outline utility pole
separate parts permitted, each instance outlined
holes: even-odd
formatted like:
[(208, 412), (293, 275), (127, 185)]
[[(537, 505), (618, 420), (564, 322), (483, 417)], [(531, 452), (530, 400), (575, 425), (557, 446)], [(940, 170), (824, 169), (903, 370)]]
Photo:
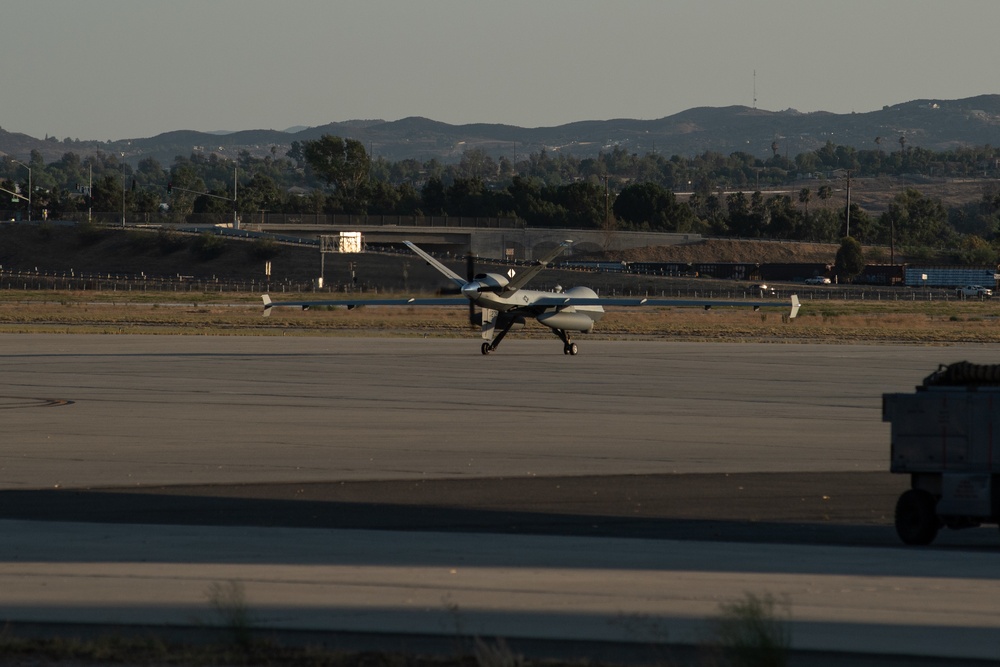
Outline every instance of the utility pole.
[(233, 209), (233, 229), (235, 230), (239, 229), (239, 224), (237, 208), (237, 198), (238, 176), (238, 157), (234, 167), (234, 186)]
[(894, 256), (894, 217), (890, 217), (890, 260), (892, 267), (895, 263)]
[(846, 212), (845, 216), (846, 222), (846, 237), (850, 237), (850, 218), (851, 196), (851, 170), (847, 170), (847, 179), (846, 202)]
[(11, 158), (12, 161), (26, 168), (28, 172), (28, 222), (32, 222), (32, 171), (30, 166), (15, 159)]

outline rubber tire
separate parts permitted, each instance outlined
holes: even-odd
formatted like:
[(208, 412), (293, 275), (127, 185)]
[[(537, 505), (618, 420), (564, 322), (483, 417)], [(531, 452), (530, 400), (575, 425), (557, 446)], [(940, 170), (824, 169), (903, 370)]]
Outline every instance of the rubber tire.
[(578, 351), (578, 348), (576, 343), (571, 343), (567, 348), (568, 354), (573, 356), (577, 355)]
[(491, 343), (485, 342), (484, 342), (481, 347), (481, 351), (483, 355), (489, 355), (492, 351), (490, 344)]
[(895, 525), (898, 536), (906, 545), (927, 545), (934, 541), (942, 522), (936, 513), (936, 500), (934, 496), (926, 491), (915, 489), (909, 489), (902, 494), (897, 502), (895, 510)]

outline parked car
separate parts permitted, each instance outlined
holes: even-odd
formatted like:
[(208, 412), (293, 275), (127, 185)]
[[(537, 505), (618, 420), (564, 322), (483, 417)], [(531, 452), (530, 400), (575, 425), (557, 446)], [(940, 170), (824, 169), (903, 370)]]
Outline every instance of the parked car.
[(967, 285), (957, 289), (957, 295), (960, 297), (969, 297), (992, 298), (992, 290), (980, 285)]
[(815, 285), (822, 285), (831, 284), (831, 279), (821, 276), (815, 276), (806, 279), (805, 282), (806, 284)]

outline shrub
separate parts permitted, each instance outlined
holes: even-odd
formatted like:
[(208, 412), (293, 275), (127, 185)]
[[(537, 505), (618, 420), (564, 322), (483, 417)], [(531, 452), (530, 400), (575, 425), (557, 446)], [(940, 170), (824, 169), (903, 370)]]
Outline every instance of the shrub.
[(258, 261), (268, 261), (279, 255), (281, 250), (280, 246), (274, 241), (270, 239), (257, 239), (251, 245), (248, 251), (252, 259)]
[[(80, 245), (87, 246), (92, 245), (100, 241), (103, 235), (103, 231), (96, 225), (90, 222), (82, 222), (76, 226), (77, 239)], [(51, 226), (48, 234), (45, 238), (51, 235)]]
[(186, 245), (186, 240), (184, 236), (175, 231), (162, 228), (157, 231), (157, 243), (160, 253), (164, 255), (168, 255), (181, 249)]
[(223, 254), (226, 248), (224, 240), (217, 235), (206, 232), (199, 235), (194, 241), (191, 248), (193, 254), (201, 261), (208, 261), (216, 258)]

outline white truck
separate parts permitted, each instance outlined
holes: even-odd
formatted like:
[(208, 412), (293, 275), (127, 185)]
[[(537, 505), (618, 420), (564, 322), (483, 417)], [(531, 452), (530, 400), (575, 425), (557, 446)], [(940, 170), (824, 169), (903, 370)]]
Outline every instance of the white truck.
[(979, 285), (966, 285), (956, 289), (957, 296), (965, 298), (992, 298), (992, 289)]
[(932, 543), (941, 527), (957, 529), (978, 526), (985, 523), (1000, 523), (1000, 365), (984, 365), (961, 362), (941, 367), (911, 393), (883, 394), (883, 421), (891, 422), (891, 473), (910, 474), (912, 487), (900, 496), (895, 507), (895, 527), (900, 538), (905, 544), (922, 545)]

